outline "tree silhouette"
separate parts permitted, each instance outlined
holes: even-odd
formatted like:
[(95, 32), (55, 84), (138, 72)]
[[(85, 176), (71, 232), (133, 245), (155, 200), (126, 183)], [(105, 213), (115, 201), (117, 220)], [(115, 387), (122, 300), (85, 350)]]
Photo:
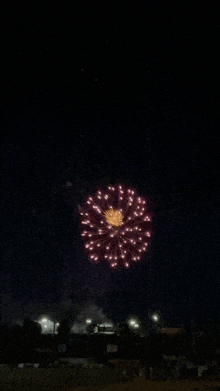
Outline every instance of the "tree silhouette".
[(62, 319), (58, 328), (58, 337), (60, 341), (67, 343), (69, 339), (70, 329), (70, 325), (68, 319)]
[(42, 329), (41, 325), (37, 322), (32, 321), (30, 318), (26, 318), (23, 323), (23, 325), (22, 329), (25, 335), (31, 339), (32, 338), (39, 337), (42, 331)]

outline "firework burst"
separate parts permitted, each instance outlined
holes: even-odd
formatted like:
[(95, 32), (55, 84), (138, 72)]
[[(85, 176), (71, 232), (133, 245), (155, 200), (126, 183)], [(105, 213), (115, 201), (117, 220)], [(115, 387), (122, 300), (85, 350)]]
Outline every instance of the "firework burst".
[(102, 261), (107, 261), (113, 269), (121, 265), (128, 268), (130, 264), (141, 260), (149, 245), (150, 233), (151, 219), (147, 212), (146, 200), (138, 195), (134, 189), (128, 189), (123, 185), (117, 185), (115, 186), (110, 186), (104, 191), (99, 190), (97, 193), (89, 197), (79, 212), (82, 216), (81, 226), (82, 230), (81, 235), (83, 237), (86, 251), (90, 260), (95, 263)]

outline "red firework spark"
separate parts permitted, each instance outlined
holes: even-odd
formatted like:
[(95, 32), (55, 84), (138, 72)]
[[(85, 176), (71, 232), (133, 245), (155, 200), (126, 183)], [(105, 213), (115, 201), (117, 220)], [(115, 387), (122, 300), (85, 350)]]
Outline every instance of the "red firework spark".
[(147, 249), (149, 244), (151, 219), (147, 212), (146, 201), (143, 197), (139, 197), (137, 193), (134, 189), (128, 189), (123, 185), (117, 185), (115, 186), (110, 186), (104, 191), (99, 190), (96, 194), (90, 196), (80, 210), (82, 217), (81, 225), (82, 229), (81, 236), (83, 237), (86, 251), (90, 260), (96, 263), (102, 261), (106, 261), (114, 268), (121, 265), (127, 267), (134, 262), (140, 261)]

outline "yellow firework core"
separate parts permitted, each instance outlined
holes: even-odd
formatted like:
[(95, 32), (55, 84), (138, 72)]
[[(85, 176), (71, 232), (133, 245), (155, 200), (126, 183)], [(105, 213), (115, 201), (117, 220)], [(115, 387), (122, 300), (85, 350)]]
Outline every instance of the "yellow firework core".
[(118, 226), (122, 225), (123, 217), (123, 216), (118, 210), (114, 209), (109, 209), (104, 213), (107, 223), (114, 226)]

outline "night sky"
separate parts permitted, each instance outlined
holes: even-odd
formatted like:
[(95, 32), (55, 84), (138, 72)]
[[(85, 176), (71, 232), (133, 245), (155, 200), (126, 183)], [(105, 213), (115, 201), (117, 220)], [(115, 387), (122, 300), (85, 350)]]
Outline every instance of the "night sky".
[[(124, 321), (130, 314), (139, 316), (144, 323), (147, 319), (149, 311), (160, 309), (170, 326), (197, 321), (206, 321), (210, 318), (220, 320), (220, 295), (219, 236), (220, 220), (219, 197), (219, 92), (220, 88), (219, 67), (219, 23), (217, 12), (204, 4), (203, 8), (177, 8), (166, 5), (144, 8), (115, 7), (110, 3), (103, 2), (101, 6), (93, 2), (89, 7), (81, 2), (73, 7), (72, 2), (54, 9), (31, 2), (24, 8), (18, 3), (13, 9), (5, 7), (2, 12), (1, 31), (3, 35), (1, 85), (1, 104), (3, 136), (2, 143), (2, 231), (1, 316), (3, 321), (21, 319), (27, 316), (36, 317), (43, 313), (49, 313), (57, 318), (65, 305), (74, 307), (89, 301), (97, 305), (116, 322)], [(114, 183), (124, 183), (136, 188), (139, 194), (147, 198), (153, 219), (151, 245), (143, 260), (128, 269), (111, 270), (107, 264), (92, 265), (87, 258), (80, 235), (78, 206), (90, 195), (101, 187)]]

